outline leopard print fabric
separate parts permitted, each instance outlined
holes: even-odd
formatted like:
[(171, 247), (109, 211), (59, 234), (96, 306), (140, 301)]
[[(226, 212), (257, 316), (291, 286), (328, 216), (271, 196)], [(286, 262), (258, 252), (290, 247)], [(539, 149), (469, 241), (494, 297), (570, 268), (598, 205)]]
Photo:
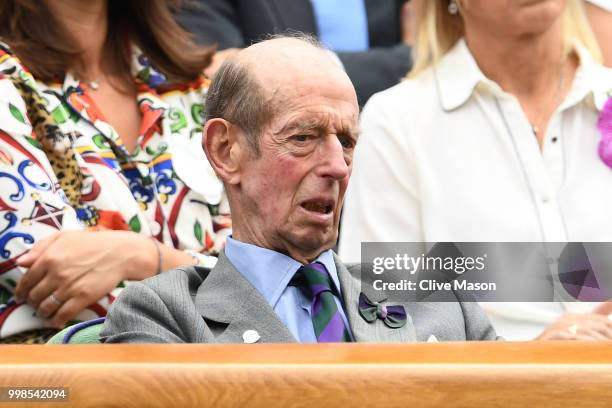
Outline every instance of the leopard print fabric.
[(43, 329), (37, 329), (15, 334), (6, 338), (0, 339), (0, 344), (45, 344), (60, 330), (49, 328)]
[(83, 184), (83, 175), (77, 162), (75, 153), (72, 147), (74, 139), (77, 135), (62, 133), (55, 120), (45, 108), (46, 103), (40, 95), (21, 79), (11, 75), (10, 79), (25, 102), (28, 116), (38, 140), (41, 144), (61, 187), (73, 208), (78, 208), (81, 204), (81, 192)]

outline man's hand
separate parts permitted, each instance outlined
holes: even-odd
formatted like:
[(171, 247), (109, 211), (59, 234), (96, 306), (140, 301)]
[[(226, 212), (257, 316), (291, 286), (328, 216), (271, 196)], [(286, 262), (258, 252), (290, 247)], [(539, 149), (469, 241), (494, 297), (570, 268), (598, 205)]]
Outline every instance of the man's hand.
[(207, 77), (212, 79), (220, 67), (226, 59), (238, 53), (242, 49), (236, 48), (230, 48), (225, 50), (217, 51), (214, 55), (211, 63), (204, 71), (204, 73)]
[(122, 231), (75, 231), (73, 232), (60, 232), (38, 242), (29, 252), (18, 259), (17, 264), (28, 269), (16, 287), (15, 296), (20, 301), (25, 301), (36, 309), (39, 316), (48, 319), (53, 326), (60, 328), (67, 322), (76, 317), (80, 312), (112, 291), (119, 282), (145, 270), (150, 271), (149, 275), (154, 274), (157, 269), (157, 255), (155, 245), (150, 238), (130, 232)]
[(612, 340), (612, 302), (605, 302), (597, 308), (591, 313), (585, 314), (565, 314), (544, 330), (544, 331), (536, 340), (599, 340), (608, 341)]

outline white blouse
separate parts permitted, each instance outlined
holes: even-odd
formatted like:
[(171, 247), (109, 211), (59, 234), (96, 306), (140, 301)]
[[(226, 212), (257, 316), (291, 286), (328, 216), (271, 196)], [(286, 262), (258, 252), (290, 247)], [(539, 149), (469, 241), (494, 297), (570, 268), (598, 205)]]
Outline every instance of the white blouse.
[(586, 0), (589, 2), (609, 12), (612, 12), (612, 0)]
[[(482, 73), (464, 41), (460, 40), (435, 68), (429, 69), (416, 79), (407, 80), (372, 97), (364, 109), (361, 120), (362, 133), (355, 154), (353, 173), (345, 201), (339, 252), (345, 262), (359, 261), (361, 241), (459, 242), (612, 241), (612, 169), (606, 166), (598, 156), (597, 149), (601, 135), (596, 126), (599, 113), (612, 90), (612, 70), (595, 63), (585, 49), (577, 45), (580, 64), (570, 92), (552, 117), (541, 152), (530, 124), (516, 97), (505, 92)], [(565, 310), (582, 310), (593, 305), (573, 303), (496, 303), (485, 305), (499, 334), (509, 339), (528, 339), (534, 337)]]

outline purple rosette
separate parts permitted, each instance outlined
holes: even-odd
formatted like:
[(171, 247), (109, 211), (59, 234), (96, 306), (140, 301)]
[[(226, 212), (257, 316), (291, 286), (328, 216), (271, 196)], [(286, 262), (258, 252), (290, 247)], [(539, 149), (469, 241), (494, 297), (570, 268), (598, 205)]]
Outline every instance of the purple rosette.
[(598, 123), (598, 127), (601, 133), (602, 137), (599, 144), (598, 151), (599, 155), (602, 160), (608, 167), (612, 168), (612, 97), (607, 100), (599, 117)]

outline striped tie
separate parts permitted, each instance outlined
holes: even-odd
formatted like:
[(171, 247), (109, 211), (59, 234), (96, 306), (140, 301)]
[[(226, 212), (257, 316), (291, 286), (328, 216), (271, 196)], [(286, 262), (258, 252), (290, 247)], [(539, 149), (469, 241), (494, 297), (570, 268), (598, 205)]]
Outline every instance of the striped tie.
[(311, 300), (311, 317), (316, 337), (318, 342), (350, 342), (351, 338), (336, 304), (333, 286), (330, 276), (326, 268), (323, 264), (317, 262), (301, 267), (298, 271), (290, 283), (291, 286), (297, 286), (307, 298)]

